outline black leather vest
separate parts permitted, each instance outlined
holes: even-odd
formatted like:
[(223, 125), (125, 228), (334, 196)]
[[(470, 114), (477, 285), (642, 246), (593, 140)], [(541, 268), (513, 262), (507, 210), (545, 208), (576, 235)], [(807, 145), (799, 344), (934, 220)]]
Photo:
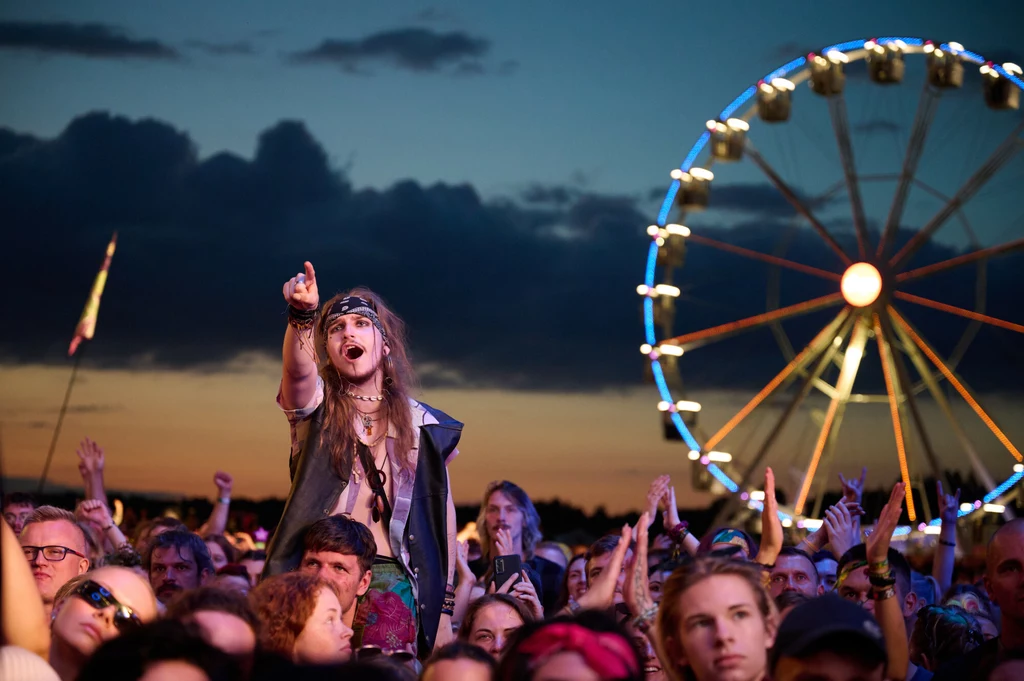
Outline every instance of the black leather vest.
[[(448, 571), (447, 525), (448, 483), (446, 461), (459, 442), (463, 425), (442, 412), (420, 403), (439, 423), (421, 426), (416, 474), (410, 511), (403, 540), (409, 551), (413, 579), (417, 581), (419, 617), (419, 652), (425, 656), (432, 650), (445, 594)], [(331, 465), (329, 452), (320, 451), (320, 435), (323, 425), (324, 404), (321, 404), (308, 419), (308, 429), (300, 452), (290, 461), (291, 487), (281, 519), (269, 545), (264, 575), (268, 576), (295, 570), (301, 558), (304, 534), (314, 522), (331, 514), (351, 476), (351, 461), (340, 479)]]

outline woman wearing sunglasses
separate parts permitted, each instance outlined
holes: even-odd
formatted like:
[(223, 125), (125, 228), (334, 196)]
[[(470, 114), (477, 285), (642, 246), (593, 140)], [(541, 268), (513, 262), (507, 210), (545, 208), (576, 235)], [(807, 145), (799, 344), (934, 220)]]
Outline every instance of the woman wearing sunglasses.
[(63, 681), (73, 681), (86, 661), (103, 642), (115, 638), (125, 631), (132, 630), (156, 618), (158, 612), (156, 598), (148, 582), (131, 569), (119, 567), (104, 567), (77, 577), (74, 586), (65, 598), (55, 603), (53, 613), (52, 640), (49, 659), (50, 664)]

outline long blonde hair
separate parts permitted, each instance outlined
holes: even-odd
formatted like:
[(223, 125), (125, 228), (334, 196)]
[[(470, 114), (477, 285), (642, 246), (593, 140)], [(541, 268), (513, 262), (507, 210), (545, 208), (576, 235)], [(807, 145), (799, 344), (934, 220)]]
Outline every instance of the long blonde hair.
[(382, 409), (389, 425), (394, 427), (396, 435), (395, 452), (402, 467), (408, 469), (412, 467), (411, 455), (415, 442), (409, 398), (416, 385), (416, 378), (409, 359), (404, 322), (390, 309), (379, 295), (364, 287), (358, 287), (346, 292), (335, 295), (323, 305), (316, 329), (316, 342), (319, 372), (324, 384), (324, 419), (321, 434), (321, 446), (326, 442), (334, 470), (341, 476), (344, 468), (350, 467), (354, 444), (357, 440), (354, 424), (356, 409), (352, 400), (346, 397), (346, 381), (331, 361), (327, 352), (327, 314), (335, 302), (349, 296), (356, 296), (371, 302), (386, 333), (386, 344), (390, 351), (382, 361), (383, 395)]
[(673, 681), (687, 681), (695, 678), (689, 667), (678, 664), (681, 643), (678, 632), (681, 621), (680, 602), (683, 593), (710, 577), (721, 575), (736, 576), (748, 583), (754, 594), (758, 609), (764, 619), (767, 630), (773, 631), (777, 625), (778, 615), (775, 605), (762, 583), (760, 570), (755, 564), (713, 556), (699, 556), (675, 570), (664, 583), (662, 597), (657, 617), (659, 657), (668, 665), (666, 670)]

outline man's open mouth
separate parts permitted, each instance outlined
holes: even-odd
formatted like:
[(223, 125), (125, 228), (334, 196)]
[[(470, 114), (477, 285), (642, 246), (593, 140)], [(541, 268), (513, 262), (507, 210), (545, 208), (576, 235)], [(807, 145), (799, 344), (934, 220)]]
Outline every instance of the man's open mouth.
[(356, 360), (364, 354), (364, 350), (357, 346), (352, 345), (344, 348), (344, 355), (347, 359), (352, 360)]

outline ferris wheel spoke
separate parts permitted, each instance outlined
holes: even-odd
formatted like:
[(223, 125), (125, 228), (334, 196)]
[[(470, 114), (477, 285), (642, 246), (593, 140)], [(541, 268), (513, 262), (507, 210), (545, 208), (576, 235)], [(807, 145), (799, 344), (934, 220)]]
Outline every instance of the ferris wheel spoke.
[(887, 315), (877, 315), (895, 370), (895, 375), (902, 389), (917, 434), (936, 480), (943, 478), (943, 472), (927, 431), (915, 396), (911, 379), (902, 355), (898, 350), (898, 340), (893, 330), (891, 321)]
[(832, 344), (837, 332), (849, 316), (850, 312), (849, 308), (844, 308), (834, 320), (823, 328), (816, 337), (787, 364), (785, 368), (770, 381), (735, 415), (704, 444), (704, 450), (710, 450), (721, 443), (723, 439), (765, 400), (769, 397), (794, 374), (802, 372), (823, 352)]
[[(811, 371), (805, 376), (798, 389), (744, 471), (739, 482), (739, 489), (746, 489), (760, 470), (762, 462), (785, 427), (814, 386), (815, 383), (830, 365), (838, 351), (841, 343), (849, 334), (855, 320), (852, 315), (848, 315), (836, 335), (841, 339), (839, 344), (833, 342), (828, 344)], [(715, 520), (715, 525), (721, 525), (733, 511), (735, 501), (731, 501), (723, 506)]]
[(1021, 453), (983, 408), (967, 386), (957, 376), (935, 352), (931, 347), (892, 306), (888, 307), (889, 314), (902, 334), (913, 343), (945, 377), (982, 421), (1018, 462), (1024, 462), (1024, 457)]
[(829, 98), (828, 102), (831, 122), (835, 133), (851, 207), (854, 226), (857, 238), (859, 258), (864, 261), (867, 257), (868, 243), (868, 236), (861, 195), (859, 189), (855, 160), (850, 136), (845, 99), (841, 93), (840, 95)]
[(687, 242), (699, 244), (787, 268), (821, 278), (837, 281), (841, 281), (841, 274), (798, 263), (794, 261), (776, 256), (767, 254), (713, 239), (692, 232), (687, 238)]
[(924, 144), (937, 108), (939, 91), (931, 87), (926, 79), (920, 96), (896, 191), (876, 253), (876, 258), (880, 259), (884, 256), (890, 241), (897, 230), (903, 214), (906, 200), (924, 148)]
[(879, 316), (876, 312), (873, 316), (873, 323), (879, 356), (881, 361), (896, 445), (901, 478), (905, 486), (905, 491), (908, 517), (911, 522), (916, 521), (916, 511), (914, 506), (913, 491), (910, 478), (903, 424), (903, 417), (901, 407), (904, 397), (901, 384), (894, 365), (891, 348), (881, 326)]
[(978, 250), (923, 267), (901, 273), (895, 277), (897, 283), (925, 277), (954, 268), (994, 256), (1024, 250), (1024, 237), (1010, 242)]
[(842, 293), (834, 293), (739, 320), (693, 332), (662, 341), (662, 344), (677, 345), (686, 350), (695, 348), (706, 343), (718, 340), (742, 331), (789, 318), (809, 313), (819, 309), (843, 302)]
[(867, 340), (868, 328), (867, 322), (862, 318), (857, 318), (851, 338), (845, 354), (836, 386), (836, 392), (832, 398), (821, 430), (794, 506), (795, 514), (802, 514), (818, 466), (826, 447), (830, 442), (834, 443), (850, 396)]
[(890, 267), (896, 269), (910, 259), (951, 216), (975, 194), (1018, 152), (1021, 146), (1020, 134), (1024, 126), (1023, 120), (956, 193), (889, 261)]
[(900, 291), (894, 291), (893, 296), (902, 300), (963, 317), (1020, 333), (1024, 333), (1024, 325), (1018, 324), (948, 304)]
[(849, 265), (853, 262), (840, 245), (831, 235), (822, 223), (815, 217), (810, 209), (798, 195), (794, 192), (757, 151), (748, 139), (746, 145), (746, 155), (762, 170), (769, 180), (794, 208), (800, 214), (810, 223), (812, 227), (836, 253), (845, 265)]

